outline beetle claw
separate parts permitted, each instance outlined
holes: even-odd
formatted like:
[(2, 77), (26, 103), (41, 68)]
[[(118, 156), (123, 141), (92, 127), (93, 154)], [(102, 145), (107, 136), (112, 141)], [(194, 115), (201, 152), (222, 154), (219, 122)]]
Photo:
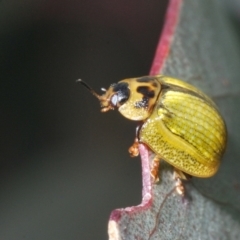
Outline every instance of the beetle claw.
[(174, 178), (176, 182), (175, 181), (176, 190), (179, 195), (184, 196), (185, 194), (185, 188), (183, 184), (183, 181), (181, 180), (188, 180), (192, 177), (189, 175), (187, 175), (181, 171), (177, 169), (174, 169)]
[(130, 147), (128, 151), (129, 151), (131, 157), (137, 157), (139, 154), (139, 143), (137, 138), (135, 138), (134, 142), (131, 147)]
[(177, 193), (181, 196), (184, 196), (185, 194), (185, 188), (184, 188), (182, 180), (179, 178), (176, 179), (176, 185), (175, 183)]
[(152, 162), (151, 171), (151, 175), (153, 179), (154, 184), (155, 183), (159, 182), (159, 174), (160, 160), (158, 156), (155, 156)]

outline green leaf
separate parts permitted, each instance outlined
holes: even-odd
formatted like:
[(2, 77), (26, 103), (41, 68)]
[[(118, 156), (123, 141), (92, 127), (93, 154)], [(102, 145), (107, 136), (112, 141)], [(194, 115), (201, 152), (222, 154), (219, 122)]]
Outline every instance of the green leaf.
[(228, 133), (228, 145), (219, 171), (214, 177), (206, 179), (195, 178), (186, 184), (186, 196), (183, 198), (176, 193), (172, 167), (165, 163), (161, 164), (160, 175), (161, 179), (159, 184), (151, 184), (149, 165), (153, 156), (143, 145), (140, 146), (143, 174), (143, 202), (138, 206), (115, 210), (112, 212), (109, 223), (109, 239), (200, 239), (239, 239), (240, 233), (240, 125), (240, 91), (239, 72), (240, 68), (239, 43), (231, 21), (229, 19), (225, 8), (221, 5), (221, 1), (214, 0), (210, 1), (206, 0), (195, 1), (191, 0), (170, 0), (164, 28), (156, 53), (150, 75), (163, 74), (184, 80), (196, 86), (212, 97), (217, 104), (226, 122)]

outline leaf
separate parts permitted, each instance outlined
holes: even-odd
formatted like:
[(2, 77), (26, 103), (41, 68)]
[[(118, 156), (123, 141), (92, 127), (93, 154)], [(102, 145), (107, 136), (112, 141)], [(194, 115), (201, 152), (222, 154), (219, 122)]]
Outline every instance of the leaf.
[(198, 1), (188, 0), (170, 0), (164, 28), (156, 53), (150, 74), (154, 75), (160, 73), (182, 79), (196, 86), (212, 97), (219, 107), (221, 112), (225, 119), (228, 130), (228, 146), (219, 171), (214, 177), (206, 179), (195, 178), (186, 184), (187, 197), (183, 198), (176, 193), (172, 167), (163, 162), (160, 167), (160, 183), (152, 185), (149, 166), (154, 155), (144, 145), (140, 145), (140, 153), (142, 161), (143, 189), (142, 193), (143, 197), (142, 203), (137, 206), (114, 210), (111, 214), (109, 224), (109, 239), (127, 240), (140, 239), (239, 239), (240, 233), (240, 136), (240, 113), (239, 109), (240, 103), (240, 95), (239, 72), (240, 66), (239, 45), (232, 25), (220, 1), (215, 0), (211, 1), (205, 0)]

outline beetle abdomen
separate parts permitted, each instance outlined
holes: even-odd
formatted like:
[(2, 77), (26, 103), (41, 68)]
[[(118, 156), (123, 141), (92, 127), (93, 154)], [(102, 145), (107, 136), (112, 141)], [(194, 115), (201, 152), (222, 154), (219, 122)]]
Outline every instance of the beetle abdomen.
[[(148, 146), (161, 158), (168, 162), (175, 167), (191, 175), (201, 177), (209, 177), (213, 175), (217, 171), (219, 164), (216, 160), (215, 164), (210, 166), (204, 163), (206, 160), (198, 153), (194, 147), (190, 145), (180, 137), (174, 134), (166, 127), (162, 121), (155, 119), (151, 120), (147, 120), (142, 127), (140, 131), (140, 142), (144, 143)], [(155, 128), (157, 124), (158, 128)]]
[[(222, 120), (219, 116), (215, 109), (214, 109), (208, 105), (201, 99), (191, 95), (179, 92), (173, 92), (169, 91), (166, 95), (165, 99), (163, 100), (165, 108), (171, 113), (172, 117), (163, 117), (163, 121), (169, 130), (173, 133), (181, 137), (190, 144), (194, 146), (207, 160), (206, 164), (211, 163), (215, 161), (219, 158), (222, 153), (224, 149), (224, 132), (224, 124)], [(159, 112), (161, 115), (161, 108)]]
[(147, 121), (143, 125), (140, 131), (140, 140), (150, 147), (155, 153), (175, 167), (191, 175), (201, 177), (211, 177), (217, 170), (220, 163), (220, 159), (224, 153), (226, 142), (226, 131), (225, 124), (218, 112), (212, 104), (211, 100), (206, 99), (194, 92), (189, 91), (173, 90), (170, 88), (163, 93), (158, 103), (155, 107), (156, 109)]

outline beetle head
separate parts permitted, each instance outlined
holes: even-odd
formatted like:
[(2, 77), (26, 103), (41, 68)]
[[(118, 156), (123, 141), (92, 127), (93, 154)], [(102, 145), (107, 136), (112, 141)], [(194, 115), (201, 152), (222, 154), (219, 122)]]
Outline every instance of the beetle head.
[(101, 112), (106, 112), (110, 110), (114, 110), (115, 108), (119, 108), (122, 104), (128, 100), (130, 94), (130, 90), (128, 89), (128, 85), (127, 83), (123, 83), (111, 84), (108, 90), (107, 90), (103, 88), (101, 89), (105, 92), (103, 95), (99, 95), (88, 85), (83, 81), (80, 79), (76, 81), (79, 82), (87, 88), (100, 102), (101, 108)]
[(147, 119), (151, 114), (154, 107), (158, 99), (159, 93), (161, 89), (160, 83), (156, 80), (156, 77), (142, 77), (140, 78), (135, 78), (125, 79), (119, 82), (117, 85), (121, 84), (125, 84), (128, 87), (129, 91), (129, 96), (127, 100), (119, 107), (119, 112), (125, 117), (132, 120), (139, 121)]
[(122, 115), (128, 119), (138, 121), (147, 119), (151, 113), (154, 106), (156, 102), (161, 88), (159, 83), (155, 77), (144, 77), (138, 78), (125, 79), (117, 83), (111, 84), (108, 90), (101, 89), (106, 92), (100, 96), (90, 87), (86, 83), (81, 80), (77, 80), (82, 84), (96, 97), (99, 99), (101, 106), (101, 111), (104, 112), (117, 108)]

